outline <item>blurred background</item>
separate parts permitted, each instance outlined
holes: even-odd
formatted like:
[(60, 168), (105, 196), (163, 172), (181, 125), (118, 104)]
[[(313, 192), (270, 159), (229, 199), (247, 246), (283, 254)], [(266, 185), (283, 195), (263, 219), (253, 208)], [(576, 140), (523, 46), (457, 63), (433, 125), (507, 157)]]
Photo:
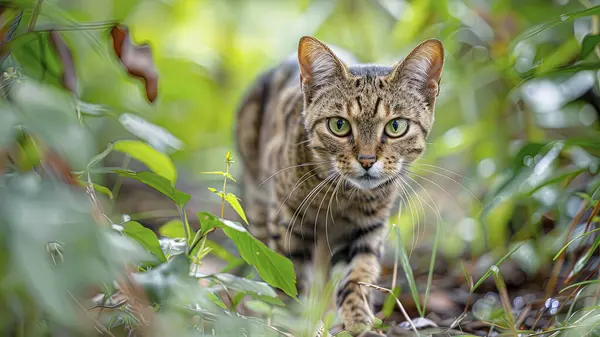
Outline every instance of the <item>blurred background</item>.
[[(600, 95), (598, 82), (600, 29), (598, 1), (588, 0), (263, 0), (246, 1), (238, 0), (44, 0), (39, 8), (36, 0), (9, 1), (25, 11), (11, 44), (12, 56), (25, 75), (60, 91), (61, 64), (43, 36), (49, 28), (58, 27), (71, 50), (78, 79), (77, 122), (83, 132), (55, 131), (51, 117), (30, 120), (40, 129), (57, 135), (56, 150), (66, 154), (73, 171), (81, 170), (110, 143), (120, 139), (140, 139), (174, 159), (178, 172), (177, 188), (192, 195), (187, 212), (208, 211), (219, 213), (222, 201), (207, 189), (220, 186), (223, 178), (202, 172), (225, 170), (225, 155), (230, 149), (236, 158), (233, 135), (236, 107), (257, 75), (295, 53), (299, 38), (307, 34), (353, 53), (363, 63), (395, 64), (425, 38), (440, 38), (447, 53), (436, 110), (436, 119), (425, 156), (413, 166), (407, 189), (413, 196), (400, 201), (400, 210), (389, 222), (398, 225), (409, 250), (438, 248), (450, 265), (469, 264), (467, 258), (495, 253), (483, 262), (483, 271), (510, 248), (513, 241), (525, 242), (514, 256), (521, 272), (532, 277), (551, 266), (553, 256), (564, 243), (569, 224), (576, 218), (575, 235), (589, 229), (598, 222), (589, 206), (597, 205), (600, 180), (597, 174), (600, 151)], [(119, 191), (117, 200), (108, 202), (109, 213), (137, 221), (157, 231), (162, 224), (179, 216), (176, 207), (165, 197), (132, 180), (121, 179), (100, 169), (90, 171), (94, 182)], [(157, 101), (149, 104), (141, 81), (127, 75), (112, 51), (109, 29), (116, 21), (127, 26), (135, 44), (149, 44), (159, 76)], [(144, 170), (143, 164), (113, 153), (104, 159), (102, 167)], [(28, 22), (37, 15), (36, 34), (25, 34)], [(231, 174), (236, 178), (242, 177), (239, 163), (233, 163)], [(240, 186), (232, 183), (229, 190), (236, 194)], [(226, 218), (236, 218), (236, 213), (228, 209)], [(427, 254), (423, 266), (429, 267)], [(199, 227), (194, 216), (192, 226)]]
[[(510, 233), (526, 228), (524, 236), (530, 236), (546, 214), (556, 209), (552, 217), (561, 222), (561, 216), (576, 213), (578, 203), (569, 200), (572, 191), (562, 191), (560, 184), (540, 185), (565, 167), (576, 169), (591, 167), (594, 174), (597, 160), (587, 147), (572, 145), (550, 158), (544, 168), (533, 169), (551, 147), (550, 142), (575, 137), (598, 142), (598, 79), (593, 66), (598, 58), (596, 50), (581, 58), (583, 38), (598, 31), (598, 21), (591, 15), (566, 15), (593, 7), (593, 2), (568, 0), (486, 1), (381, 0), (377, 1), (197, 1), (84, 1), (54, 0), (44, 2), (44, 7), (62, 11), (77, 21), (96, 22), (116, 19), (129, 26), (134, 42), (149, 42), (159, 74), (159, 99), (152, 105), (147, 104), (141, 84), (121, 71), (103, 42), (107, 35), (101, 30), (82, 34), (76, 31), (64, 34), (71, 44), (88, 43), (89, 35), (98, 39), (92, 48), (74, 48), (75, 62), (82, 89), (82, 100), (94, 104), (108, 104), (120, 118), (85, 118), (95, 135), (96, 152), (100, 152), (107, 142), (122, 138), (140, 137), (162, 151), (171, 154), (181, 172), (178, 187), (193, 194), (191, 207), (204, 210), (219, 207), (220, 201), (205, 188), (219, 184), (219, 178), (201, 173), (223, 169), (225, 152), (234, 150), (233, 133), (236, 109), (242, 96), (257, 75), (295, 52), (300, 36), (310, 35), (354, 53), (361, 62), (391, 64), (397, 62), (422, 40), (433, 36), (442, 40), (446, 49), (446, 60), (436, 112), (436, 120), (425, 157), (413, 169), (416, 175), (411, 183), (420, 196), (404, 206), (404, 217), (398, 221), (407, 238), (413, 236), (419, 224), (441, 225), (428, 203), (434, 202), (445, 224), (444, 247), (448, 254), (460, 254), (467, 246), (479, 253), (505, 243)], [(162, 223), (164, 219), (152, 216), (169, 207), (169, 202), (162, 206), (139, 185), (121, 189), (121, 211), (128, 214), (155, 211), (145, 218), (149, 226)], [(113, 157), (107, 166), (120, 166), (121, 158)], [(527, 201), (516, 199), (539, 187)], [(162, 133), (161, 129), (144, 125), (144, 120), (162, 128), (174, 137)], [(509, 227), (515, 211), (522, 217)], [(234, 164), (233, 177), (240, 177), (239, 166)], [(489, 218), (484, 216), (495, 209), (498, 213)], [(578, 188), (585, 189), (586, 179)]]

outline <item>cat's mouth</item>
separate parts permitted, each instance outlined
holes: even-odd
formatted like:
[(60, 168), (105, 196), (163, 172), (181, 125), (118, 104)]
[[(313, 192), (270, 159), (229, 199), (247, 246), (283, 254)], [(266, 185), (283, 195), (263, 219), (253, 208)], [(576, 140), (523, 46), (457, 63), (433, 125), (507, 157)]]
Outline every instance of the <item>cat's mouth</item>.
[(362, 175), (348, 179), (352, 184), (361, 189), (373, 189), (384, 183), (387, 180), (382, 177), (376, 177), (368, 173), (361, 174)]

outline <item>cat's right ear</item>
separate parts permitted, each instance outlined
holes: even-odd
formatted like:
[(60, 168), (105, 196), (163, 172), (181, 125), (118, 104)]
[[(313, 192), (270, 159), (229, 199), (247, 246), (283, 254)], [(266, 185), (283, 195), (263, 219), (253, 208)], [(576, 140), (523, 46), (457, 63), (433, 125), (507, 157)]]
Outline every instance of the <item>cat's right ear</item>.
[(311, 88), (311, 91), (323, 86), (336, 77), (346, 77), (347, 69), (343, 62), (323, 43), (313, 37), (305, 36), (300, 39), (298, 50), (298, 58), (301, 76), (301, 82), (304, 89)]

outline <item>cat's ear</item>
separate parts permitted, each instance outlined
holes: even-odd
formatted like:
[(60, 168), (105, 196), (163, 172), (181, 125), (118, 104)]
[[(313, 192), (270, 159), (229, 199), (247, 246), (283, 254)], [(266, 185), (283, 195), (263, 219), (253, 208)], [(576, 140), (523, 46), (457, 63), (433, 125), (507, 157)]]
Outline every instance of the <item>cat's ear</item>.
[(332, 50), (323, 43), (312, 37), (305, 36), (300, 39), (298, 50), (298, 58), (300, 69), (302, 86), (306, 88), (319, 88), (333, 79), (337, 77), (346, 77), (347, 69), (343, 62), (334, 54)]
[(415, 87), (423, 93), (432, 106), (439, 93), (439, 86), (444, 60), (444, 49), (442, 43), (436, 39), (430, 39), (423, 42), (413, 49), (405, 59), (398, 64), (390, 76), (392, 80), (404, 82)]

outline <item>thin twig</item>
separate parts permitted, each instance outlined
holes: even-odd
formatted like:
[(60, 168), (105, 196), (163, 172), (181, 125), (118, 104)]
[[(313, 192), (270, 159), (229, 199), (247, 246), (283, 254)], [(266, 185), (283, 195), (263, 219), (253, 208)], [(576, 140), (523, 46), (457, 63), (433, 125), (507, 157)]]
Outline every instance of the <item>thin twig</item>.
[(380, 291), (390, 294), (393, 296), (402, 313), (404, 317), (409, 323), (414, 332), (418, 335), (419, 335), (418, 331), (416, 327), (408, 315), (400, 301), (390, 289), (385, 288), (375, 285), (363, 282), (358, 282), (359, 286), (366, 286), (374, 289)]

